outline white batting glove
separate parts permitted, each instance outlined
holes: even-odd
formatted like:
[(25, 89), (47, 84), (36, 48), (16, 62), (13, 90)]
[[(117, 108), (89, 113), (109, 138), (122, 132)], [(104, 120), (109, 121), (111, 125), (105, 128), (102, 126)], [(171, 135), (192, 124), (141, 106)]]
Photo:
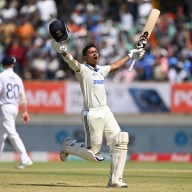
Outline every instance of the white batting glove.
[(143, 58), (145, 51), (144, 49), (133, 49), (129, 51), (128, 55), (130, 58), (131, 59), (138, 60)]
[(61, 54), (67, 51), (67, 47), (63, 44), (59, 43), (54, 40), (52, 40), (51, 43), (52, 48), (58, 53)]

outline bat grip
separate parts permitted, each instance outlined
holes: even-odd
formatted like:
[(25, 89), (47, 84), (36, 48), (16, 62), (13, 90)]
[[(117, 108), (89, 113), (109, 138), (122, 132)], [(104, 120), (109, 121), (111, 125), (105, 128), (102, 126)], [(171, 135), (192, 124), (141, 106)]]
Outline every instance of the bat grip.
[(133, 67), (136, 62), (136, 59), (134, 59), (131, 64), (128, 70), (130, 73), (132, 71)]

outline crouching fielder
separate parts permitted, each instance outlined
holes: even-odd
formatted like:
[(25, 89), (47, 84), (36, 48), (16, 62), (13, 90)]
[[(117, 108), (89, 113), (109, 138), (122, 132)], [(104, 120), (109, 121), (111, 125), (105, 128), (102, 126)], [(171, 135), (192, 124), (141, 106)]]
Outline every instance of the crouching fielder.
[(109, 73), (121, 67), (131, 59), (141, 59), (144, 54), (144, 50), (140, 49), (134, 49), (129, 51), (128, 55), (110, 65), (102, 66), (98, 66), (99, 54), (96, 47), (92, 44), (87, 45), (83, 50), (83, 58), (86, 63), (81, 64), (73, 58), (71, 54), (67, 51), (66, 42), (68, 35), (68, 31), (66, 23), (56, 19), (50, 23), (49, 28), (50, 33), (54, 40), (52, 42), (52, 48), (61, 55), (75, 73), (76, 77), (79, 82), (83, 96), (84, 106), (81, 115), (85, 133), (85, 143), (78, 143), (68, 137), (64, 140), (62, 149), (60, 155), (61, 160), (65, 161), (69, 154), (75, 155), (90, 161), (96, 162), (100, 162), (105, 159), (99, 154), (104, 136), (110, 149), (111, 162), (110, 179), (109, 177), (108, 187), (113, 187), (126, 188), (128, 185), (122, 181), (124, 167), (126, 161), (129, 137), (127, 132), (122, 132), (113, 114), (107, 105), (106, 97), (106, 93), (104, 85), (104, 78), (108, 76)]

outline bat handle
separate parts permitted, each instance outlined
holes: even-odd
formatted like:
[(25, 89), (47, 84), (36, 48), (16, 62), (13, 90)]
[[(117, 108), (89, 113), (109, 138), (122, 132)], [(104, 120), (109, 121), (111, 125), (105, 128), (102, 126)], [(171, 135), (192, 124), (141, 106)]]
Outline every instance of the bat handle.
[(133, 67), (136, 62), (136, 59), (134, 59), (131, 64), (128, 70), (130, 73), (132, 71)]

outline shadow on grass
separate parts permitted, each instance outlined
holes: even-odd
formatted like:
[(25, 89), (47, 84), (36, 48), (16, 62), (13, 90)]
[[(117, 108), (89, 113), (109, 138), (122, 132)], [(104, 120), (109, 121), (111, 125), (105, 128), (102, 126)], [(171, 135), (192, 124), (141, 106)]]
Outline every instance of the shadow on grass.
[(30, 183), (32, 184), (28, 183), (25, 183), (21, 184), (17, 183), (13, 183), (8, 185), (17, 186), (29, 186), (40, 187), (38, 186), (47, 187), (74, 187), (72, 188), (77, 187), (81, 187), (86, 188), (93, 187), (102, 188), (106, 188), (106, 186), (95, 186), (81, 185), (77, 185), (73, 186), (75, 185), (70, 185), (66, 183), (62, 183), (48, 184), (36, 184)]
[[(1, 171), (0, 169), (0, 174), (9, 174), (7, 175), (13, 174), (30, 175), (46, 175), (44, 174), (49, 175), (72, 175), (81, 176), (82, 174), (82, 172), (78, 172), (64, 171), (66, 172), (62, 171), (64, 172), (58, 171), (49, 172), (47, 171), (29, 171), (25, 169), (26, 170), (13, 170), (9, 171), (11, 170), (6, 171), (8, 170), (4, 171), (6, 170)], [(104, 175), (107, 173), (96, 172), (95, 171), (94, 176), (99, 176)], [(91, 176), (94, 174), (89, 172), (84, 172), (84, 175)]]
[[(80, 176), (82, 175), (82, 171), (81, 173), (79, 172), (57, 172), (59, 171), (51, 172), (33, 171), (20, 170), (18, 171), (1, 171), (2, 174), (19, 174), (17, 173), (21, 174), (26, 175), (24, 174), (35, 175), (63, 175), (61, 176), (67, 175), (74, 176), (72, 175)], [(130, 174), (126, 174), (127, 177), (138, 178), (150, 178), (152, 179), (159, 178), (157, 179), (161, 178), (165, 179), (166, 178), (174, 178), (187, 179), (192, 178), (192, 175), (185, 175), (187, 176), (182, 175), (178, 175), (178, 172), (177, 175), (165, 175), (166, 173), (162, 175), (160, 175), (157, 171), (157, 175), (151, 174), (153, 175), (137, 174), (134, 175)], [(87, 177), (93, 176), (93, 173), (87, 172), (83, 172), (84, 176), (89, 176)], [(97, 176), (105, 175), (105, 173), (96, 173), (95, 171), (94, 176), (94, 177)]]

